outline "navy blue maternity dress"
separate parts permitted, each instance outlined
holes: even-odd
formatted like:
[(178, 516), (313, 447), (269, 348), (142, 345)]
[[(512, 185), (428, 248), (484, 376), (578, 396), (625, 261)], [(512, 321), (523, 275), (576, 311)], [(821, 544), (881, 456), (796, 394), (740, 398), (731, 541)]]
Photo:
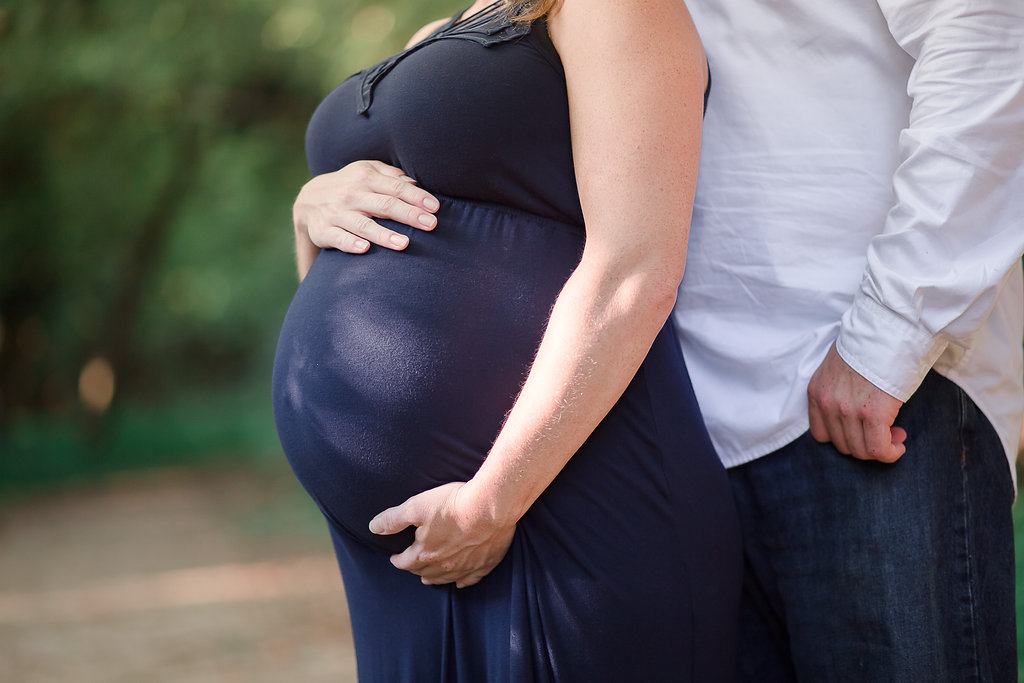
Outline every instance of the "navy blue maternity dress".
[(374, 536), (366, 526), (375, 513), (446, 481), (466, 481), (477, 471), (515, 398), (541, 339), (551, 306), (582, 254), (584, 224), (574, 178), (564, 73), (541, 20), (532, 26), (512, 24), (496, 6), (461, 21), (456, 17), (418, 45), (345, 81), (322, 102), (308, 127), (306, 152), (313, 175), (335, 170), (356, 159), (377, 159), (401, 168), (441, 200), (436, 231), (425, 233), (388, 223), (412, 239), (404, 253), (374, 247), (362, 256), (327, 250), (320, 253), (292, 301), (280, 335), (273, 377), (273, 401), (279, 435), (290, 464), (329, 522), (346, 589), (361, 681), (731, 681), (740, 562), (736, 521), (725, 475), (705, 432), (672, 327), (666, 324), (634, 379), (604, 421), (522, 519), (507, 555), (491, 575), (474, 587), (424, 586), (415, 575), (395, 569), (388, 558), (412, 542), (412, 528), (394, 536)]

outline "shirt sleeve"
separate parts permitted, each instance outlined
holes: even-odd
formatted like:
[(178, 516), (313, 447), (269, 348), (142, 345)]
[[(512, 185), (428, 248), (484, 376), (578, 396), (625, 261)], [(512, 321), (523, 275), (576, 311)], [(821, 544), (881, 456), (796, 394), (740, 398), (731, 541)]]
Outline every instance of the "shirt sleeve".
[(840, 326), (837, 351), (851, 367), (884, 391), (905, 402), (912, 395), (930, 368), (945, 351), (965, 352), (992, 309), (1000, 291), (1024, 251), (1024, 3), (1020, 0), (877, 0), (894, 39), (915, 61), (907, 86), (912, 102), (909, 125), (901, 132), (898, 144), (898, 165), (893, 178), (894, 203), (882, 232), (870, 242), (862, 284)]

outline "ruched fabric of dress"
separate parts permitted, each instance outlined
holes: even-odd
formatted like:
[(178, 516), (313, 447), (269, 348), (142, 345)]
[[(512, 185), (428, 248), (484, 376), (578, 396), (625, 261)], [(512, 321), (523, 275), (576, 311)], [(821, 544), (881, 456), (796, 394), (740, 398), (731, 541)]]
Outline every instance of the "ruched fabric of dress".
[(273, 403), (280, 439), (294, 471), (327, 519), (339, 560), (352, 622), (360, 681), (424, 681), (731, 681), (740, 560), (735, 514), (724, 472), (706, 435), (672, 326), (666, 323), (642, 366), (617, 404), (520, 522), (506, 557), (490, 575), (474, 587), (426, 586), (388, 561), (412, 542), (412, 528), (390, 537), (370, 534), (367, 523), (380, 511), (439, 484), (470, 479), (482, 463), (529, 370), (554, 300), (580, 258), (586, 233), (573, 170), (565, 74), (542, 21), (516, 24), (497, 4), (469, 17), (456, 16), (424, 41), (344, 82), (321, 103), (308, 126), (307, 155), (313, 175), (333, 171), (357, 159), (376, 159), (400, 167), (440, 200), (437, 229), (424, 233), (385, 220), (386, 226), (411, 237), (402, 253), (374, 247), (362, 256), (323, 250), (294, 297), (280, 335), (273, 377)]

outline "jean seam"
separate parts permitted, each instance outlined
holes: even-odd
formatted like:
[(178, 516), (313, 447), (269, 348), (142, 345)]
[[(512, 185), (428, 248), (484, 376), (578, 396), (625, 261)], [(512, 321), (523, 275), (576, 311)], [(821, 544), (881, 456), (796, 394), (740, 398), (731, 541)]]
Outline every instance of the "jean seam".
[(971, 564), (970, 504), (968, 494), (968, 420), (969, 404), (965, 392), (958, 388), (959, 408), (959, 434), (961, 445), (961, 523), (963, 544), (961, 548), (963, 566), (967, 595), (967, 613), (966, 634), (971, 647), (970, 652), (966, 653), (968, 659), (967, 664), (972, 670), (971, 680), (981, 681), (981, 676), (975, 599), (974, 592), (974, 580)]

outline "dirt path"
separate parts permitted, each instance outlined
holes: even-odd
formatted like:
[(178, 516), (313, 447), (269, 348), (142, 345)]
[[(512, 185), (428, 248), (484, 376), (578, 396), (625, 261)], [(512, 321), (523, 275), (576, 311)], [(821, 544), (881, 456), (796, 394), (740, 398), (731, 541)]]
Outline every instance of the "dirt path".
[(326, 534), (316, 512), (286, 472), (260, 473), (222, 470), (154, 473), (121, 478), (79, 490), (0, 504), (0, 680), (24, 683), (210, 682), (355, 681), (355, 664), (341, 583)]

